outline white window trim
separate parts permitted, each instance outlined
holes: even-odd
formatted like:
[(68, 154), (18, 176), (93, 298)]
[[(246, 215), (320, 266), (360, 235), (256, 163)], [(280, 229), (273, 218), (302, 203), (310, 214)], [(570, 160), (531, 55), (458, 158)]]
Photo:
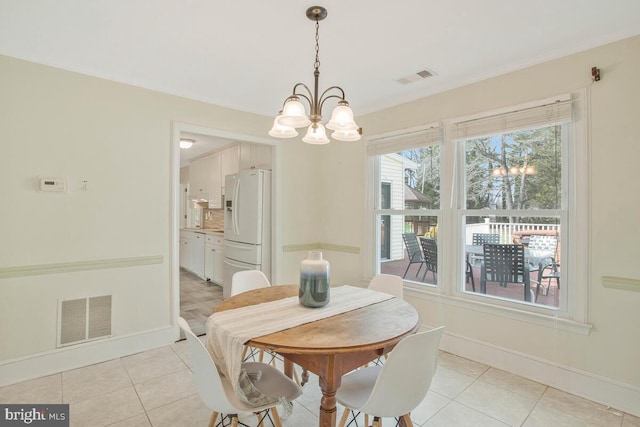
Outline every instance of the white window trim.
[[(451, 230), (450, 239), (438, 239), (443, 256), (438, 258), (438, 287), (427, 286), (404, 282), (408, 295), (419, 298), (439, 301), (445, 304), (474, 310), (498, 316), (584, 335), (588, 335), (592, 327), (589, 323), (589, 296), (590, 282), (588, 273), (589, 257), (588, 199), (590, 184), (588, 156), (590, 144), (588, 125), (590, 100), (586, 89), (582, 89), (571, 94), (574, 110), (572, 124), (573, 137), (569, 152), (562, 154), (568, 156), (568, 186), (562, 189), (568, 192), (569, 201), (567, 230), (564, 234), (568, 243), (563, 246), (563, 257), (572, 268), (563, 274), (564, 291), (569, 293), (568, 305), (563, 315), (556, 310), (514, 303), (489, 300), (483, 297), (457, 291), (458, 285), (463, 279), (460, 253), (463, 247), (461, 231), (458, 225), (459, 214), (456, 210), (454, 182), (460, 184), (460, 180), (454, 180), (455, 171), (456, 143), (450, 137), (452, 124), (460, 122), (462, 118), (443, 121), (443, 141), (441, 145), (441, 202), (438, 217), (443, 230)], [(368, 255), (364, 263), (364, 277), (370, 277), (377, 267), (377, 248), (379, 240), (379, 228), (374, 225), (380, 210), (375, 209), (380, 172), (376, 168), (377, 156), (373, 157), (366, 153), (366, 172), (368, 189), (366, 199), (365, 243)], [(497, 114), (547, 103), (548, 99), (492, 111), (481, 115)], [(368, 141), (396, 136), (406, 133), (407, 129), (371, 136)], [(433, 125), (411, 128), (415, 130), (427, 129)], [(412, 211), (393, 211), (393, 215), (403, 213)], [(433, 215), (435, 211), (421, 212), (421, 214)]]

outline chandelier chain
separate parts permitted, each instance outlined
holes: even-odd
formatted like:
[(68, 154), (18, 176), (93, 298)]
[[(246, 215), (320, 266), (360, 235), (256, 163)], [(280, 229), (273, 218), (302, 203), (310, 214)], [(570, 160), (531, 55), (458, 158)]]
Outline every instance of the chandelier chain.
[(319, 55), (319, 22), (316, 18), (316, 34), (315, 39), (316, 43), (315, 48), (316, 53), (315, 57), (314, 70), (318, 70), (320, 66)]

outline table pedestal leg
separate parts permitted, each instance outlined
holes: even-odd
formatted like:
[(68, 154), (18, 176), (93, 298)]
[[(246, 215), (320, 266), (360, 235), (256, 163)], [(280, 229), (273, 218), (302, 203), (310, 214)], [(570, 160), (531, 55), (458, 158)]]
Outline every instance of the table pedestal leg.
[(323, 395), (321, 402), (319, 416), (319, 427), (335, 427), (336, 425), (337, 411), (335, 394), (338, 386), (334, 386), (333, 381), (325, 381), (320, 377), (320, 384)]

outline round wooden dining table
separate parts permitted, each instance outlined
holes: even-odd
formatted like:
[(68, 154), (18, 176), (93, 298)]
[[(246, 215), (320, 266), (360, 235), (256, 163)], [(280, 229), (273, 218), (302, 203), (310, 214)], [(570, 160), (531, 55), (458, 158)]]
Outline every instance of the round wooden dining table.
[[(252, 339), (246, 344), (254, 347), (271, 350), (283, 356), (285, 360), (285, 374), (292, 377), (294, 363), (317, 375), (323, 396), (320, 403), (319, 427), (334, 427), (336, 423), (336, 391), (340, 386), (342, 376), (390, 351), (405, 336), (415, 333), (419, 327), (419, 316), (415, 308), (403, 300), (394, 297), (387, 300), (337, 315), (310, 322), (284, 330)], [(281, 299), (298, 295), (298, 285), (280, 285), (250, 291), (236, 295), (224, 301), (216, 307), (215, 312), (219, 312)]]

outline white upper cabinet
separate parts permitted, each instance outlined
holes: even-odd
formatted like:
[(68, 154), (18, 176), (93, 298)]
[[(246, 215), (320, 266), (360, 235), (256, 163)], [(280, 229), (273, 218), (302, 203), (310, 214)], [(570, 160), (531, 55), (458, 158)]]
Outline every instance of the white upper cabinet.
[(272, 167), (272, 153), (271, 155), (272, 148), (270, 145), (260, 144), (254, 144), (243, 142), (240, 145), (240, 155), (239, 168), (240, 170), (256, 168), (257, 169), (261, 169), (270, 170)]
[(215, 153), (212, 155), (207, 157), (207, 173), (208, 195), (208, 204), (210, 209), (222, 209), (222, 189), (223, 183), (221, 183), (220, 175), (221, 169), (221, 153)]
[(204, 157), (195, 160), (190, 163), (189, 172), (189, 194), (190, 198), (208, 198), (207, 191), (208, 193), (208, 158)]
[(239, 169), (240, 145), (236, 145), (221, 151), (221, 183), (224, 188), (225, 183), (225, 179), (226, 175), (237, 173)]
[(272, 165), (271, 155), (272, 147), (268, 145), (246, 143), (242, 142), (223, 150), (201, 158), (191, 161), (189, 167), (189, 198), (208, 200), (208, 209), (221, 209), (226, 175), (233, 174), (241, 170), (254, 168), (270, 170)]

